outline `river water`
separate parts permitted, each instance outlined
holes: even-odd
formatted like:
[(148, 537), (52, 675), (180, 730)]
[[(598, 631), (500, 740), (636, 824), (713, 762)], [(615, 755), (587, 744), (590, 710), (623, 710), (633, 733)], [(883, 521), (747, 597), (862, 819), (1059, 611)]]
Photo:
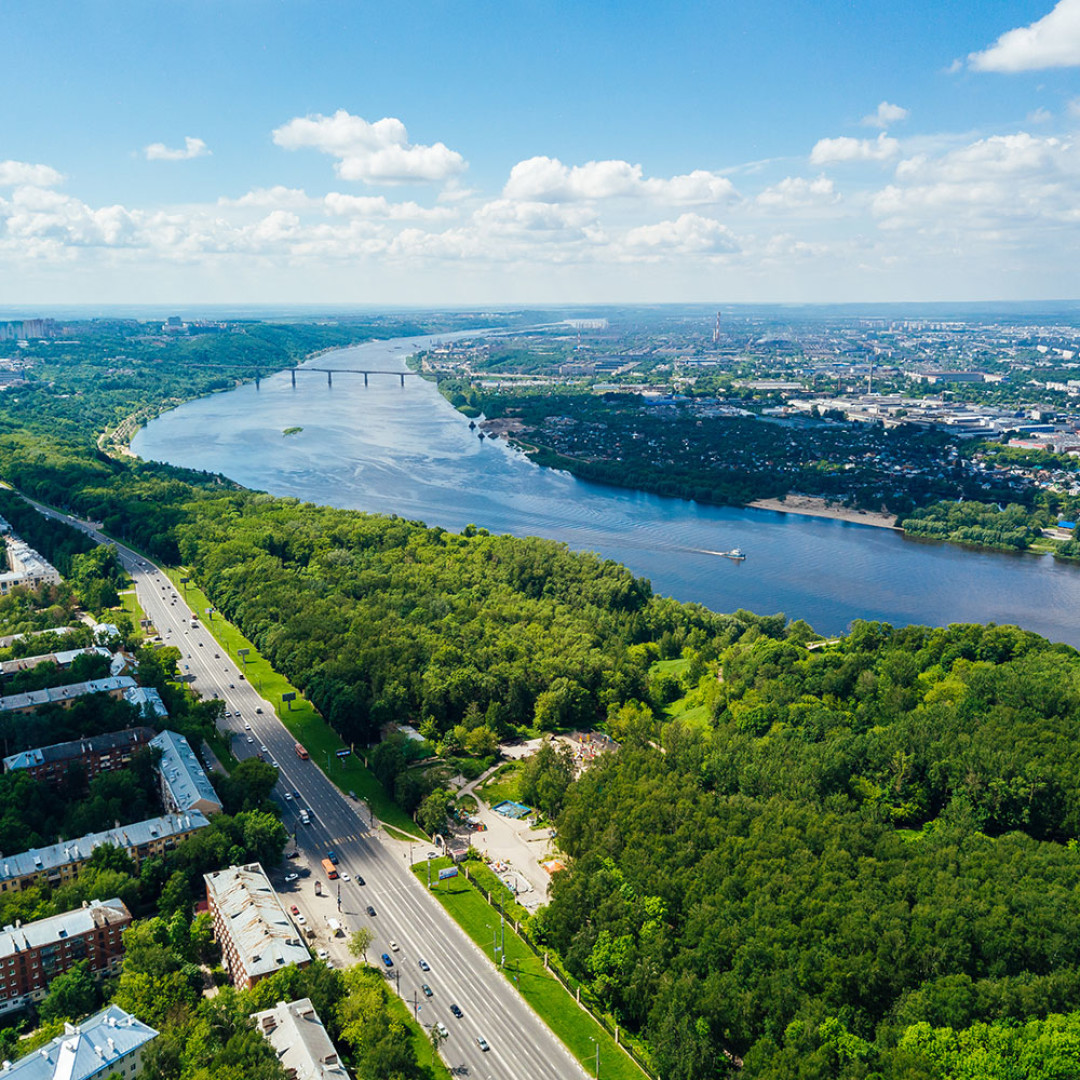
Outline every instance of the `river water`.
[[(481, 440), (430, 383), (413, 376), (379, 375), (338, 374), (330, 387), (324, 373), (298, 371), (294, 388), (289, 372), (186, 404), (152, 422), (136, 436), (131, 447), (142, 457), (225, 474), (248, 487), (316, 502), (415, 519), (457, 531), (471, 522), (498, 533), (545, 536), (617, 560), (650, 579), (657, 592), (726, 612), (741, 608), (805, 619), (821, 633), (838, 634), (856, 618), (939, 625), (955, 622), (1011, 622), (1080, 648), (1080, 567), (1043, 556), (985, 553), (909, 540), (891, 530), (766, 511), (718, 508), (588, 483), (535, 465), (501, 440)], [(433, 338), (371, 343), (323, 355), (304, 367), (405, 371), (408, 352)], [(736, 547), (748, 554), (741, 564), (711, 553)], [(282, 430), (295, 425), (304, 430), (285, 437)]]

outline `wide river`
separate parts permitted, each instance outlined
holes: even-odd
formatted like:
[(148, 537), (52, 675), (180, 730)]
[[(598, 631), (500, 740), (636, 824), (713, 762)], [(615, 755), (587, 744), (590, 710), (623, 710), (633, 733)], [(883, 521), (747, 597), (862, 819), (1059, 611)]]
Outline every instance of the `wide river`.
[[(295, 384), (287, 371), (253, 385), (190, 402), (150, 423), (133, 441), (133, 450), (144, 458), (223, 473), (248, 487), (326, 504), (401, 516), (458, 531), (470, 522), (496, 532), (549, 537), (623, 563), (651, 580), (656, 591), (725, 612), (742, 607), (764, 614), (782, 611), (830, 635), (844, 630), (856, 618), (939, 625), (955, 622), (1015, 623), (1080, 648), (1080, 567), (1041, 556), (986, 553), (908, 540), (891, 530), (765, 511), (718, 508), (592, 484), (535, 465), (501, 440), (481, 440), (431, 384), (414, 376), (372, 375), (365, 387), (363, 375), (341, 372), (329, 387), (325, 373), (297, 372)], [(370, 343), (324, 355), (305, 366), (405, 371), (408, 352), (434, 338)], [(741, 564), (711, 553), (736, 547), (748, 554)], [(283, 430), (296, 425), (304, 430), (285, 437)]]

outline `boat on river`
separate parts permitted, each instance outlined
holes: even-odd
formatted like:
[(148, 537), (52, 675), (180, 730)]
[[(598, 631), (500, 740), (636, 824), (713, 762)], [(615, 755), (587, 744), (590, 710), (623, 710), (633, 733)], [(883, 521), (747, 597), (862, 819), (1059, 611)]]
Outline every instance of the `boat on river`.
[(717, 553), (732, 560), (739, 561), (745, 560), (746, 556), (739, 548), (735, 548), (728, 551)]

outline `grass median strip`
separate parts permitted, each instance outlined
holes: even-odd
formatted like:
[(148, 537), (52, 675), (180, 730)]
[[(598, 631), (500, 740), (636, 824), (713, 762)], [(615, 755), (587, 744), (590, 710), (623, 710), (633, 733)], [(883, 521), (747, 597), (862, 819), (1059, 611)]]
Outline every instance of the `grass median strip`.
[[(472, 940), (490, 957), (495, 958), (505, 936), (505, 962), (499, 968), (590, 1076), (595, 1068), (597, 1042), (600, 1047), (600, 1074), (607, 1080), (642, 1080), (646, 1076), (625, 1053), (603, 1027), (578, 1005), (573, 997), (507, 923), (501, 929), (498, 914), (466, 879), (461, 876), (432, 884), (432, 893)], [(413, 870), (426, 884), (427, 864), (417, 864)], [(445, 865), (441, 859), (431, 870)]]
[[(216, 611), (208, 613), (211, 603), (202, 590), (190, 582), (183, 584), (180, 580), (187, 572), (168, 567), (167, 572), (175, 587), (219, 644), (241, 668), (245, 677), (263, 697), (274, 704), (277, 714), (294, 738), (306, 748), (311, 758), (341, 790), (354, 793), (366, 802), (383, 824), (414, 839), (424, 840), (409, 816), (389, 797), (376, 778), (355, 754), (344, 757), (337, 757), (337, 751), (347, 749), (346, 745), (306, 699), (261, 656), (253, 644), (232, 624)], [(294, 701), (283, 702), (282, 697), (290, 693), (297, 695)], [(242, 657), (237, 650), (249, 650)]]

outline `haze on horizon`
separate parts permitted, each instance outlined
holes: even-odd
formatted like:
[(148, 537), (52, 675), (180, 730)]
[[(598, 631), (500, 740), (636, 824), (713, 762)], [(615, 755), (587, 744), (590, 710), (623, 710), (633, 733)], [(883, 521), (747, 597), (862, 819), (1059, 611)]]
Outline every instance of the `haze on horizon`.
[(1075, 253), (1080, 247), (1080, 0), (882, 3), (858, 12), (840, 0), (495, 5), (302, 3), (114, 3), (13, 1), (5, 5), (6, 57), (0, 76), (0, 296), (5, 304), (200, 303), (481, 304), (595, 302), (828, 302), (915, 300), (1014, 300), (1080, 297)]

